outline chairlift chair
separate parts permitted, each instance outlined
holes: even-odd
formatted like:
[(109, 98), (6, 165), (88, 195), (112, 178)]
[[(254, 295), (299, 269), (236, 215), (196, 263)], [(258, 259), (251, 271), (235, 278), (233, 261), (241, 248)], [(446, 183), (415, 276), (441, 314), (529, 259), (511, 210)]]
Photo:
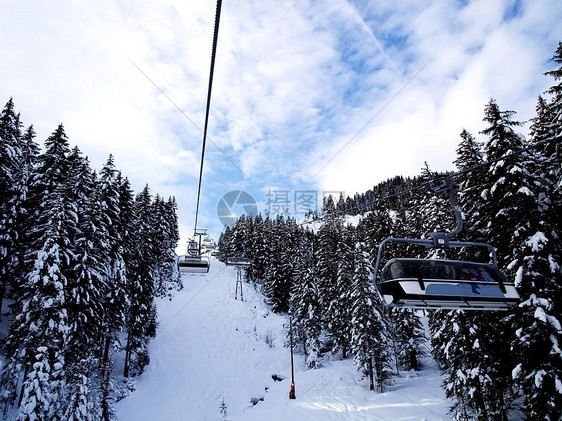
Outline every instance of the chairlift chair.
[(227, 258), (226, 266), (234, 266), (239, 267), (246, 268), (251, 266), (251, 261), (249, 258), (238, 256), (232, 256)]
[[(487, 243), (450, 241), (462, 228), (462, 216), (451, 185), (447, 178), (438, 180), (435, 191), (447, 191), (455, 213), (457, 225), (451, 233), (434, 232), (429, 240), (405, 238), (386, 238), (379, 246), (374, 272), (376, 288), (384, 303), (389, 306), (417, 309), (460, 309), (483, 310), (506, 310), (518, 304), (520, 298), (514, 286), (497, 267), (496, 249)], [(434, 248), (484, 247), (488, 249), (492, 256), (493, 264), (439, 259), (393, 258), (387, 261), (379, 274), (379, 270), (384, 246), (391, 242), (405, 243)]]
[(250, 268), (251, 264), (251, 259), (241, 256), (231, 256), (227, 258), (226, 263), (227, 266), (232, 266), (236, 267), (237, 271), (236, 287), (235, 294), (235, 299), (238, 299), (238, 290), (240, 290), (240, 297), (241, 301), (244, 301), (242, 288), (243, 282), (242, 284), (243, 277), (242, 273), (244, 269)]
[(208, 273), (210, 268), (210, 262), (208, 258), (201, 256), (199, 244), (193, 240), (189, 240), (188, 245), (187, 254), (184, 256), (180, 256), (178, 263), (178, 268), (180, 272), (191, 273), (193, 274), (198, 273)]

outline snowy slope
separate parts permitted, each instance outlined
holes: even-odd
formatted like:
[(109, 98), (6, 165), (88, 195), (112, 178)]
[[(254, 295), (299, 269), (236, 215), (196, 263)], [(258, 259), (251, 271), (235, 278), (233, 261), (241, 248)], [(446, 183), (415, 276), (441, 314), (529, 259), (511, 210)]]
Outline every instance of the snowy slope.
[[(297, 400), (288, 400), (290, 382), (290, 356), (285, 337), (287, 318), (270, 312), (261, 295), (248, 285), (244, 283), (244, 301), (234, 299), (236, 270), (215, 261), (207, 275), (183, 275), (184, 289), (172, 301), (164, 300), (159, 301), (159, 328), (157, 336), (150, 345), (151, 362), (144, 374), (136, 379), (136, 391), (116, 405), (117, 416), (122, 420), (342, 420), (446, 420), (448, 404), (439, 385), (441, 381), (437, 371), (430, 367), (420, 374), (395, 378), (395, 383), (382, 394), (369, 391), (367, 384), (350, 360), (327, 362), (324, 367), (316, 370), (304, 370), (302, 355), (295, 355), (296, 370), (295, 379)], [(220, 414), (220, 406), (223, 398), (227, 408), (227, 417)], [(277, 383), (272, 379), (273, 373), (287, 379)]]

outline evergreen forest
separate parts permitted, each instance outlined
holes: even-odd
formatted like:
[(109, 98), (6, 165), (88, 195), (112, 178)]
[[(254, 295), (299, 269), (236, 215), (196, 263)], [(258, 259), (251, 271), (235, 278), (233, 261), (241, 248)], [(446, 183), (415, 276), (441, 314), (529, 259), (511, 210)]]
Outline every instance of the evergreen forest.
[[(68, 420), (113, 419), (113, 404), (127, 392), (127, 382), (117, 381), (117, 377), (125, 379), (140, 374), (150, 360), (146, 345), (156, 334), (156, 318), (155, 297), (169, 296), (182, 285), (177, 271), (175, 250), (179, 237), (175, 198), (164, 199), (150, 193), (148, 185), (138, 194), (133, 191), (128, 180), (116, 167), (111, 154), (98, 174), (76, 146), (71, 149), (62, 123), (44, 142), (43, 153), (36, 141), (33, 126), (25, 128), (11, 98), (0, 114), (0, 309), (4, 303), (3, 321), (9, 321), (8, 332), (2, 332), (3, 365), (0, 380), (0, 407), (3, 415), (23, 420)], [(121, 350), (122, 362), (113, 356)]]

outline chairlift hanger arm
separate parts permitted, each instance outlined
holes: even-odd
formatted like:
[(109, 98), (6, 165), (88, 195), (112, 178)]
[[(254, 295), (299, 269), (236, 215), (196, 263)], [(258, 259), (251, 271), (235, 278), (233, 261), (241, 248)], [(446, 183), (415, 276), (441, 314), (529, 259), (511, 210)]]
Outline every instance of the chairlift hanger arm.
[[(452, 184), (452, 176), (448, 176), (439, 179), (433, 180), (432, 184), (436, 193), (446, 191), (448, 192), (448, 196), (455, 215), (456, 222), (456, 226), (451, 232), (445, 233), (447, 239), (451, 239), (457, 235), (462, 229), (463, 223), (461, 210), (453, 190), (454, 188), (454, 184)], [(438, 246), (437, 242), (435, 246)]]

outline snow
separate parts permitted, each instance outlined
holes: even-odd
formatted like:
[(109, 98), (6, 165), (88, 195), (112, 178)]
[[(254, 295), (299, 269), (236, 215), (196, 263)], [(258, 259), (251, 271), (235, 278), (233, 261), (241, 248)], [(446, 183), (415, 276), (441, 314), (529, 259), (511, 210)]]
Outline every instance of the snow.
[[(286, 333), (288, 322), (286, 315), (273, 314), (264, 302), (263, 296), (244, 282), (244, 301), (234, 299), (236, 270), (214, 261), (209, 273), (202, 276), (183, 275), (184, 289), (171, 301), (163, 299), (158, 302), (159, 328), (157, 336), (149, 345), (151, 361), (144, 374), (134, 379), (136, 390), (125, 399), (116, 404), (116, 414), (120, 420), (176, 420), (180, 419), (209, 420), (349, 420), (447, 420), (449, 403), (445, 398), (438, 369), (429, 360), (422, 372), (405, 373), (395, 377), (384, 393), (368, 391), (368, 382), (356, 368), (352, 359), (324, 361), (322, 368), (306, 369), (303, 354), (294, 354), (296, 399), (288, 400), (291, 378), (290, 355)], [(223, 401), (226, 406), (227, 417), (220, 413)], [(272, 375), (285, 380), (275, 382)]]
[(546, 324), (547, 323), (551, 325), (555, 329), (559, 332), (561, 332), (562, 330), (562, 326), (558, 320), (558, 319), (552, 316), (546, 314), (543, 308), (541, 307), (537, 307), (535, 311), (534, 316), (535, 318), (540, 320)]
[(522, 266), (520, 267), (519, 267), (516, 273), (515, 280), (514, 284), (515, 284), (516, 287), (520, 287), (522, 284), (524, 272), (524, 268)]
[(560, 265), (558, 263), (552, 255), (549, 255), (548, 259), (549, 261), (551, 273), (555, 273), (560, 269)]
[(513, 379), (517, 379), (519, 376), (522, 370), (522, 365), (520, 362), (512, 371), (512, 377)]
[(494, 193), (498, 186), (502, 184), (506, 181), (505, 177), (500, 177), (496, 183), (492, 186), (491, 190), (490, 190), (492, 194)]
[(555, 381), (556, 389), (558, 392), (558, 393), (562, 394), (562, 381), (556, 377)]
[(530, 190), (529, 188), (525, 187), (521, 187), (518, 191), (518, 193), (521, 193), (529, 196), (533, 196), (533, 194)]
[(540, 388), (542, 384), (542, 380), (545, 375), (547, 374), (546, 371), (542, 370), (540, 370), (536, 373), (535, 378), (535, 386), (538, 388)]
[(537, 319), (541, 320), (542, 322), (546, 324), (547, 323), (546, 314), (543, 308), (539, 307), (537, 307), (535, 311), (534, 317)]
[(545, 234), (539, 231), (529, 238), (525, 243), (527, 246), (531, 247), (533, 252), (537, 252), (541, 250), (548, 241), (548, 240), (545, 235)]

